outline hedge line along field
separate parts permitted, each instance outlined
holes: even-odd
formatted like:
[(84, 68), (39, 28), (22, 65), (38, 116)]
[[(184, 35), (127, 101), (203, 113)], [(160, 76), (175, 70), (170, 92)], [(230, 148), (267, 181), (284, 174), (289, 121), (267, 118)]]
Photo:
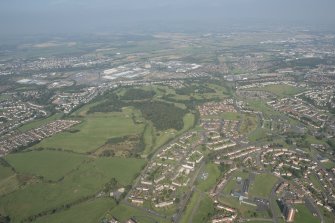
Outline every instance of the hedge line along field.
[(31, 216), (37, 215), (44, 211), (56, 209), (79, 200), (88, 196), (93, 196), (102, 190), (103, 186), (113, 178), (115, 178), (119, 184), (126, 186), (131, 184), (131, 183), (145, 164), (145, 160), (130, 158), (99, 158), (86, 161), (76, 170), (67, 175), (60, 181), (56, 183), (53, 183), (41, 181), (36, 183), (33, 182), (14, 192), (1, 197), (0, 201), (0, 205), (11, 218), (12, 222), (19, 222)]

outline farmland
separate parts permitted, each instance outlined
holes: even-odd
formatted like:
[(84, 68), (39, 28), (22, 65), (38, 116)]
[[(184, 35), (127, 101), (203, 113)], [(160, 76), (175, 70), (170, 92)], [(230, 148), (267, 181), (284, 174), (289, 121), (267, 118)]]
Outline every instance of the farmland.
[[(130, 184), (144, 163), (145, 160), (116, 158), (101, 158), (87, 161), (85, 165), (81, 165), (78, 169), (65, 176), (63, 180), (55, 183), (43, 182), (38, 182), (28, 185), (21, 189), (7, 195), (2, 198), (0, 202), (0, 206), (3, 206), (6, 212), (13, 216), (13, 222), (17, 222), (42, 213), (58, 209), (64, 206), (64, 205), (73, 203), (91, 196), (97, 193), (108, 182), (114, 177), (120, 185), (126, 185)], [(124, 171), (120, 172), (120, 167)], [(20, 214), (13, 214), (18, 213), (18, 209)]]
[(143, 125), (139, 124), (134, 124), (130, 112), (127, 110), (121, 113), (107, 113), (88, 115), (84, 117), (83, 123), (73, 128), (74, 132), (66, 132), (58, 134), (55, 136), (44, 140), (40, 143), (34, 146), (34, 148), (59, 148), (65, 150), (69, 150), (80, 153), (86, 153), (92, 151), (105, 144), (106, 141), (111, 138), (134, 134), (138, 134), (143, 130)]
[[(42, 177), (48, 180), (56, 181), (65, 175), (72, 170), (79, 166), (83, 161), (88, 159), (85, 156), (81, 155), (64, 152), (54, 151), (36, 151), (21, 153), (13, 154), (6, 157), (6, 159), (11, 166), (15, 167), (15, 170), (21, 174), (28, 174)], [(59, 163), (63, 163), (60, 167)]]

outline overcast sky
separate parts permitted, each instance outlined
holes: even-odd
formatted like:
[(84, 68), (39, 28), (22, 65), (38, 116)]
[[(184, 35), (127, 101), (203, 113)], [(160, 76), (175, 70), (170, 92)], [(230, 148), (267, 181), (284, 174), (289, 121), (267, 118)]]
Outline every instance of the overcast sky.
[(284, 24), (331, 25), (335, 24), (335, 0), (0, 0), (0, 34), (21, 34), (47, 33), (86, 32), (115, 32), (121, 30), (125, 32), (135, 30), (155, 29), (171, 31), (176, 28), (176, 31), (189, 30), (189, 26), (200, 29), (221, 26), (238, 23), (250, 23), (265, 22), (269, 24)]

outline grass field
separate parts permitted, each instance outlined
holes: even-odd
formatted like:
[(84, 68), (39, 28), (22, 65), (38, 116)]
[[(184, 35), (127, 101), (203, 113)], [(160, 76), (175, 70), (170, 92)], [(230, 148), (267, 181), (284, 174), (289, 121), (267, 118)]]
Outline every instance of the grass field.
[(52, 223), (66, 222), (77, 223), (97, 223), (105, 213), (116, 205), (114, 200), (104, 198), (106, 199), (100, 199), (86, 202), (79, 205), (74, 206), (67, 210), (51, 215), (40, 218), (37, 219), (36, 223), (41, 223), (45, 222)]
[(313, 185), (318, 189), (324, 192), (325, 192), (323, 186), (324, 185), (321, 185), (320, 181), (319, 181), (314, 173), (313, 173), (309, 175), (309, 178)]
[(57, 180), (64, 176), (64, 175), (72, 170), (76, 167), (86, 159), (88, 158), (83, 155), (79, 155), (71, 153), (66, 152), (52, 151), (45, 150), (41, 151), (36, 151), (20, 153), (10, 154), (4, 158), (14, 167), (17, 172), (24, 174), (28, 174), (32, 175), (41, 176), (48, 180)]
[(123, 222), (124, 222), (130, 218), (133, 217), (140, 223), (157, 223), (155, 222), (164, 223), (168, 223), (171, 221), (154, 216), (144, 213), (141, 210), (133, 208), (123, 204), (121, 204), (116, 207), (112, 209), (109, 213), (120, 221)]
[(38, 149), (39, 147), (48, 148), (60, 148), (66, 150), (70, 150), (83, 153), (91, 151), (96, 149), (104, 144), (108, 139), (117, 137), (121, 137), (127, 135), (138, 134), (142, 132), (143, 128), (143, 124), (134, 124), (130, 114), (126, 112), (121, 113), (115, 113), (97, 114), (85, 116), (83, 122), (73, 128), (79, 130), (79, 132), (72, 133), (68, 132), (63, 132), (56, 135), (50, 138), (44, 140), (38, 144), (33, 147)]
[(5, 196), (0, 199), (0, 206), (4, 207), (5, 212), (12, 218), (13, 222), (18, 222), (32, 215), (38, 214), (42, 211), (49, 210), (77, 200), (86, 196), (93, 195), (100, 191), (105, 184), (114, 178), (122, 185), (130, 185), (136, 175), (141, 169), (145, 162), (145, 160), (125, 158), (100, 158), (87, 162), (78, 169), (65, 176), (63, 180), (57, 183), (38, 183), (27, 186)]
[(270, 132), (266, 129), (264, 128), (257, 127), (254, 131), (249, 134), (248, 139), (253, 142), (254, 142), (266, 139), (267, 132), (268, 133)]
[(209, 197), (205, 196), (200, 202), (197, 210), (193, 216), (192, 219), (192, 223), (200, 223), (207, 222), (208, 218), (208, 214), (210, 214), (214, 213), (214, 206), (212, 201)]
[(14, 174), (14, 173), (10, 167), (7, 167), (0, 165), (0, 180), (6, 179), (8, 177)]
[(225, 112), (220, 115), (223, 119), (228, 120), (240, 120), (241, 118), (241, 114), (240, 114), (236, 112)]
[(331, 169), (335, 167), (335, 163), (331, 161), (327, 162), (325, 162), (321, 164), (324, 168), (329, 169)]
[(303, 92), (306, 89), (304, 88), (296, 87), (288, 85), (283, 84), (280, 84), (276, 85), (268, 85), (264, 87), (258, 88), (255, 90), (262, 90), (270, 92), (275, 94), (279, 97), (281, 98), (295, 95), (296, 94)]
[(183, 132), (188, 130), (192, 127), (193, 127), (195, 120), (195, 116), (193, 114), (189, 113), (187, 113), (183, 118), (184, 126), (182, 130), (180, 131)]
[(210, 163), (208, 164), (207, 164), (205, 168), (205, 172), (209, 174), (208, 175), (207, 179), (204, 180), (200, 180), (200, 182), (198, 186), (199, 189), (203, 191), (207, 191), (211, 189), (215, 185), (217, 181), (220, 176), (220, 171), (217, 165)]
[(17, 179), (17, 175), (13, 172), (11, 168), (0, 165), (0, 196), (11, 192), (19, 188), (19, 180)]
[(296, 204), (295, 207), (297, 210), (294, 223), (307, 223), (305, 222), (312, 223), (318, 223), (319, 221), (317, 217), (313, 216), (313, 215), (308, 209), (305, 205), (301, 204)]
[(155, 135), (155, 131), (153, 126), (151, 122), (148, 122), (148, 123), (145, 127), (143, 135), (143, 139), (145, 144), (145, 148), (143, 152), (143, 155), (146, 156), (152, 151), (154, 147)]
[(250, 186), (249, 193), (253, 196), (266, 198), (270, 195), (272, 188), (275, 184), (277, 182), (277, 178), (274, 176), (270, 174), (257, 174), (254, 181)]
[(192, 220), (193, 216), (192, 217), (193, 211), (196, 207), (197, 209), (197, 205), (199, 204), (201, 197), (201, 193), (197, 191), (195, 191), (191, 197), (191, 198), (188, 203), (186, 209), (185, 209), (182, 217), (180, 221), (182, 223), (188, 223)]
[(257, 128), (257, 124), (258, 120), (256, 116), (252, 115), (244, 115), (243, 118), (242, 122), (240, 126), (240, 130), (239, 130), (241, 134), (248, 134), (253, 131)]

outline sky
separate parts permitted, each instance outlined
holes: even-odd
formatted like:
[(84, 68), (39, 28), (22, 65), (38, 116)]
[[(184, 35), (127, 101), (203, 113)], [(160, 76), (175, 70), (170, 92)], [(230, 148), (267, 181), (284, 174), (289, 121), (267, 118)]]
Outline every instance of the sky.
[(335, 0), (0, 0), (0, 35), (14, 35), (58, 33), (79, 33), (112, 32), (154, 31), (169, 31), (210, 30), (214, 31), (219, 28), (225, 28), (237, 24), (252, 25), (265, 23), (270, 26), (298, 24), (318, 26), (329, 25), (334, 28), (335, 18), (333, 11), (335, 7)]

